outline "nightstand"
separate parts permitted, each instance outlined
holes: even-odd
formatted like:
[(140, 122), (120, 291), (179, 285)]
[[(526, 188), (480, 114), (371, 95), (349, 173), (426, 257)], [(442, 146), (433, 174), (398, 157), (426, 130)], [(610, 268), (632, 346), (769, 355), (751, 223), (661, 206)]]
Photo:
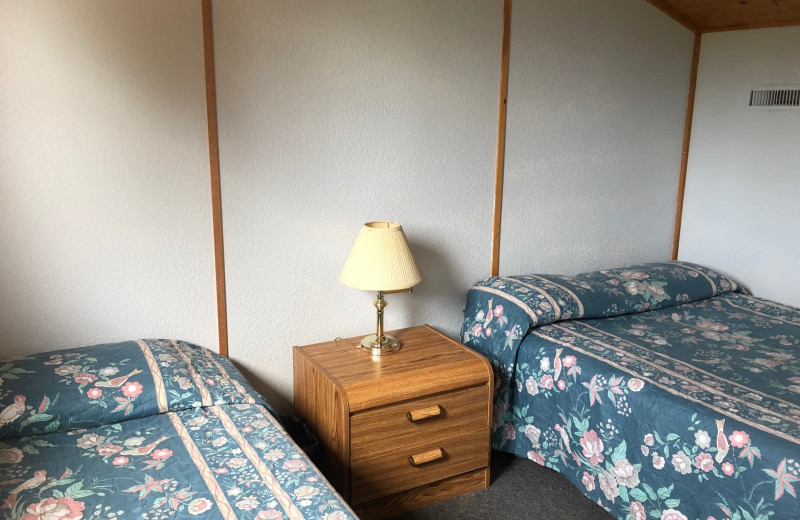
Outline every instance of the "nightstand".
[(294, 348), (294, 400), (296, 412), (304, 418), (319, 438), (325, 452), (322, 472), (362, 518), (382, 518), (489, 486), (490, 431), (493, 383), (491, 365), (478, 354), (425, 325), (390, 332), (401, 341), (402, 350), (376, 358), (357, 348), (362, 337), (352, 338)]

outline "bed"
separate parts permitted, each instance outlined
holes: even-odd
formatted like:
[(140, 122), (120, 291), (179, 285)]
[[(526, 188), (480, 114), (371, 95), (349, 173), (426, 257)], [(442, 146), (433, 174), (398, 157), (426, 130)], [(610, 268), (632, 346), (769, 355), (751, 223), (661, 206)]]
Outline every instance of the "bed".
[(196, 345), (173, 340), (141, 340), (37, 354), (0, 363), (0, 517), (24, 520), (104, 520), (145, 518), (149, 520), (197, 518), (263, 520), (308, 518), (338, 520), (356, 517), (286, 433), (267, 403), (253, 390), (228, 359)]
[(461, 340), (490, 360), (496, 373), (492, 447), (527, 458), (565, 475), (578, 489), (619, 519), (645, 520), (728, 519), (741, 520), (800, 519), (797, 483), (800, 479), (800, 310), (752, 296), (735, 281), (708, 268), (685, 262), (662, 262), (571, 276), (535, 275), (490, 278), (475, 285), (468, 293)]

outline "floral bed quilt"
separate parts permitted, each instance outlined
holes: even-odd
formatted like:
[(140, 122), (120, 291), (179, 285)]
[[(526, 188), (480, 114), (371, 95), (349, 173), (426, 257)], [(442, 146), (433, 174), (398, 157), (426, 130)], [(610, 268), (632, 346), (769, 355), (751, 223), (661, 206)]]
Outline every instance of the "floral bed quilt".
[(492, 278), (478, 283), (468, 295), (461, 341), (491, 359), (496, 375), (493, 447), (528, 458), (564, 474), (584, 493), (619, 519), (702, 520), (799, 519), (800, 511), (800, 310), (751, 296), (734, 281), (702, 266), (683, 262), (664, 262), (571, 276), (535, 275)]
[(26, 520), (187, 519), (191, 518), (264, 520), (310, 518), (328, 520), (356, 517), (284, 431), (264, 399), (254, 391), (227, 358), (186, 342), (163, 340), (142, 340), (45, 353), (0, 363), (0, 518)]

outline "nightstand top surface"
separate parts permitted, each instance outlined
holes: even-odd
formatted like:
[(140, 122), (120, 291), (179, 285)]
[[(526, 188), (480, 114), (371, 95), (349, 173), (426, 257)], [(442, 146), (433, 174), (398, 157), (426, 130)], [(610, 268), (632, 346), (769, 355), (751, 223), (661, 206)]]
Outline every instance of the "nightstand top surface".
[(487, 361), (476, 353), (427, 326), (426, 325), (386, 332), (400, 339), (402, 347), (400, 351), (375, 358), (357, 347), (363, 336), (298, 347), (296, 353), (306, 356), (347, 393), (351, 412), (362, 409), (448, 390), (453, 388), (485, 383), (491, 376), (491, 370)]

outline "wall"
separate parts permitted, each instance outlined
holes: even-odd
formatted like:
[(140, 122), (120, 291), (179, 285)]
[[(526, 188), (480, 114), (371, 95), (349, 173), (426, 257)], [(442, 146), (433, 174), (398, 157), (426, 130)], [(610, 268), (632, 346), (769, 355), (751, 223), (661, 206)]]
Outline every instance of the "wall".
[(0, 1), (0, 174), (0, 356), (140, 337), (179, 337), (216, 347), (216, 325), (200, 2), (163, 2), (155, 0), (132, 3), (111, 2)]
[(640, 262), (670, 259), (684, 125), (694, 35), (645, 1), (631, 0), (553, 2), (542, 0), (533, 2), (514, 2), (512, 18), (503, 220), (500, 260), (500, 274), (521, 274), (535, 272), (573, 273)]
[[(346, 287), (336, 280), (361, 225), (368, 220), (398, 220), (404, 227), (424, 277), (413, 294), (388, 295), (387, 329), (428, 323), (453, 336), (459, 331), (467, 288), (489, 275), (503, 2), (478, 0), (213, 2), (230, 356), (280, 410), (289, 408), (292, 394), (291, 346), (369, 333), (374, 327), (373, 294)], [(174, 336), (217, 348), (200, 17), (200, 3), (77, 4), (4, 2), (0, 36), (2, 116), (14, 125), (2, 125), (0, 213), (4, 258), (0, 277), (3, 348), (17, 352), (144, 336)], [(669, 256), (691, 52), (691, 34), (642, 0), (548, 2), (514, 2), (501, 272), (548, 271), (567, 272)]]
[(502, 24), (502, 2), (468, 1), (319, 1), (311, 2), (214, 2), (214, 13), (230, 357), (262, 384), (260, 389), (281, 408), (292, 398), (292, 346), (370, 333), (375, 327), (374, 294), (345, 287), (337, 278), (362, 224), (371, 220), (394, 220), (402, 223), (424, 278), (413, 294), (388, 295), (385, 316), (387, 330), (426, 322), (450, 334), (458, 334), (465, 291), (478, 279), (489, 276), (493, 182)]
[(680, 259), (707, 264), (735, 276), (758, 296), (800, 306), (800, 270), (800, 206), (797, 201), (800, 190), (800, 146), (800, 109), (782, 110), (751, 109), (747, 107), (750, 90), (762, 86), (800, 85), (800, 26), (703, 35), (701, 51), (679, 252)]
[[(265, 385), (261, 389), (273, 399), (290, 398), (292, 345), (367, 333), (374, 327), (373, 296), (342, 286), (336, 279), (362, 222), (391, 218), (404, 224), (425, 279), (413, 295), (390, 295), (386, 317), (389, 329), (427, 322), (449, 334), (458, 334), (466, 289), (488, 274), (502, 17), (501, 2), (346, 2), (214, 4), (230, 348), (232, 358)], [(501, 272), (548, 270), (563, 272), (670, 257), (682, 135), (692, 51), (693, 35), (644, 1), (618, 0), (614, 2), (515, 2), (512, 24), (506, 190), (502, 239)]]

